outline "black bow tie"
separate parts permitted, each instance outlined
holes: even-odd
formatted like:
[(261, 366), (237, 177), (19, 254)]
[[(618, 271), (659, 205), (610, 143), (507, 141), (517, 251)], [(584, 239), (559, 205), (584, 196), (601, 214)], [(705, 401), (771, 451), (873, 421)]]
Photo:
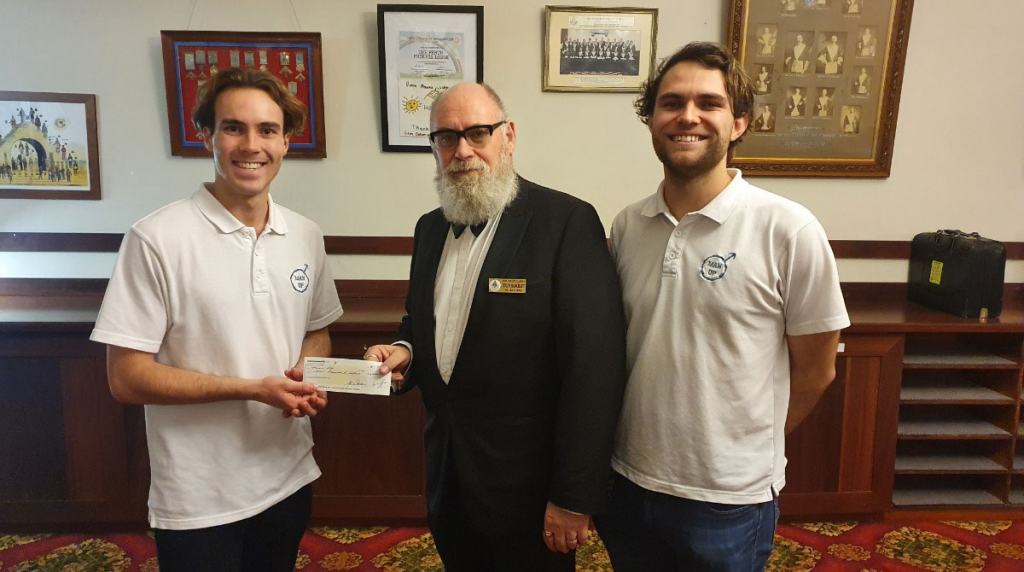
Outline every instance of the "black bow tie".
[[(456, 239), (458, 239), (468, 226), (466, 224), (452, 223), (452, 231)], [(475, 236), (479, 236), (487, 224), (487, 220), (469, 227)]]

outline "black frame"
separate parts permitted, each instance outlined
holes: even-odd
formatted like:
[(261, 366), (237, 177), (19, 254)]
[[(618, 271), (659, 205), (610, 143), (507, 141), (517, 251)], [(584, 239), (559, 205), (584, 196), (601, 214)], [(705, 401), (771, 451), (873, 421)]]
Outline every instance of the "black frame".
[(483, 6), (425, 5), (401, 4), (378, 4), (377, 11), (378, 52), (382, 151), (387, 152), (412, 152), (431, 153), (431, 148), (427, 137), (423, 137), (424, 145), (416, 145), (392, 143), (389, 138), (388, 100), (387, 55), (385, 40), (385, 14), (390, 12), (403, 13), (441, 13), (476, 14), (476, 42), (477, 48), (475, 78), (467, 78), (463, 81), (483, 82), (483, 43)]

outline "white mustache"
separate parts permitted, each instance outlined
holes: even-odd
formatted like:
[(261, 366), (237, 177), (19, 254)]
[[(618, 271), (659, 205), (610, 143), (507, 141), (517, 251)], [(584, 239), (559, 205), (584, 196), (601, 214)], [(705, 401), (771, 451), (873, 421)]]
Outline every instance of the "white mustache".
[(465, 172), (473, 170), (481, 170), (487, 173), (490, 169), (488, 165), (482, 159), (476, 158), (471, 158), (473, 159), (465, 160), (453, 159), (445, 169), (445, 173), (449, 174)]

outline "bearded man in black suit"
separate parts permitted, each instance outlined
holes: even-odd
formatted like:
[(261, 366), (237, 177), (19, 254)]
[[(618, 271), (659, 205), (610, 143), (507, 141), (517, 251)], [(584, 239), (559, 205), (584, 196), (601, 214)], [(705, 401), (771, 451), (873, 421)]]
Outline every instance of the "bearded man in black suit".
[(393, 344), (370, 347), (364, 358), (383, 361), (381, 372), (391, 371), (404, 392), (414, 384), (420, 388), (428, 414), (425, 436), (427, 472), (428, 520), (439, 553), (448, 571), (574, 571), (574, 550), (588, 535), (589, 516), (598, 510), (606, 494), (611, 448), (625, 385), (624, 314), (615, 270), (607, 248), (604, 229), (594, 207), (569, 195), (536, 185), (518, 176), (514, 170), (515, 128), (497, 94), (486, 85), (467, 83), (451, 87), (431, 109), (431, 147), (437, 163), (436, 184), (441, 207), (421, 217), (416, 227), (406, 313)]

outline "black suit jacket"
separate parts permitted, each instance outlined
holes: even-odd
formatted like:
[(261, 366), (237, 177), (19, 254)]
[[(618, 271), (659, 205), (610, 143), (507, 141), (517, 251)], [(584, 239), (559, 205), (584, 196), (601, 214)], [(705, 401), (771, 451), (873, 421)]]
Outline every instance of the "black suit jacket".
[[(448, 385), (439, 375), (434, 338), (434, 287), (438, 266), (449, 226), (439, 209), (422, 216), (417, 225), (405, 316), (395, 339), (411, 342), (415, 353), (403, 391), (415, 384), (421, 389), (428, 415), (425, 437), (429, 518), (433, 521), (456, 510), (480, 530), (496, 534), (540, 532), (547, 500), (567, 510), (590, 514), (598, 510), (606, 493), (610, 456), (626, 380), (624, 319), (618, 282), (599, 217), (591, 205), (568, 195), (519, 179), (519, 194), (504, 212), (478, 278), (464, 336)], [(490, 278), (526, 279), (526, 294), (488, 292)]]

